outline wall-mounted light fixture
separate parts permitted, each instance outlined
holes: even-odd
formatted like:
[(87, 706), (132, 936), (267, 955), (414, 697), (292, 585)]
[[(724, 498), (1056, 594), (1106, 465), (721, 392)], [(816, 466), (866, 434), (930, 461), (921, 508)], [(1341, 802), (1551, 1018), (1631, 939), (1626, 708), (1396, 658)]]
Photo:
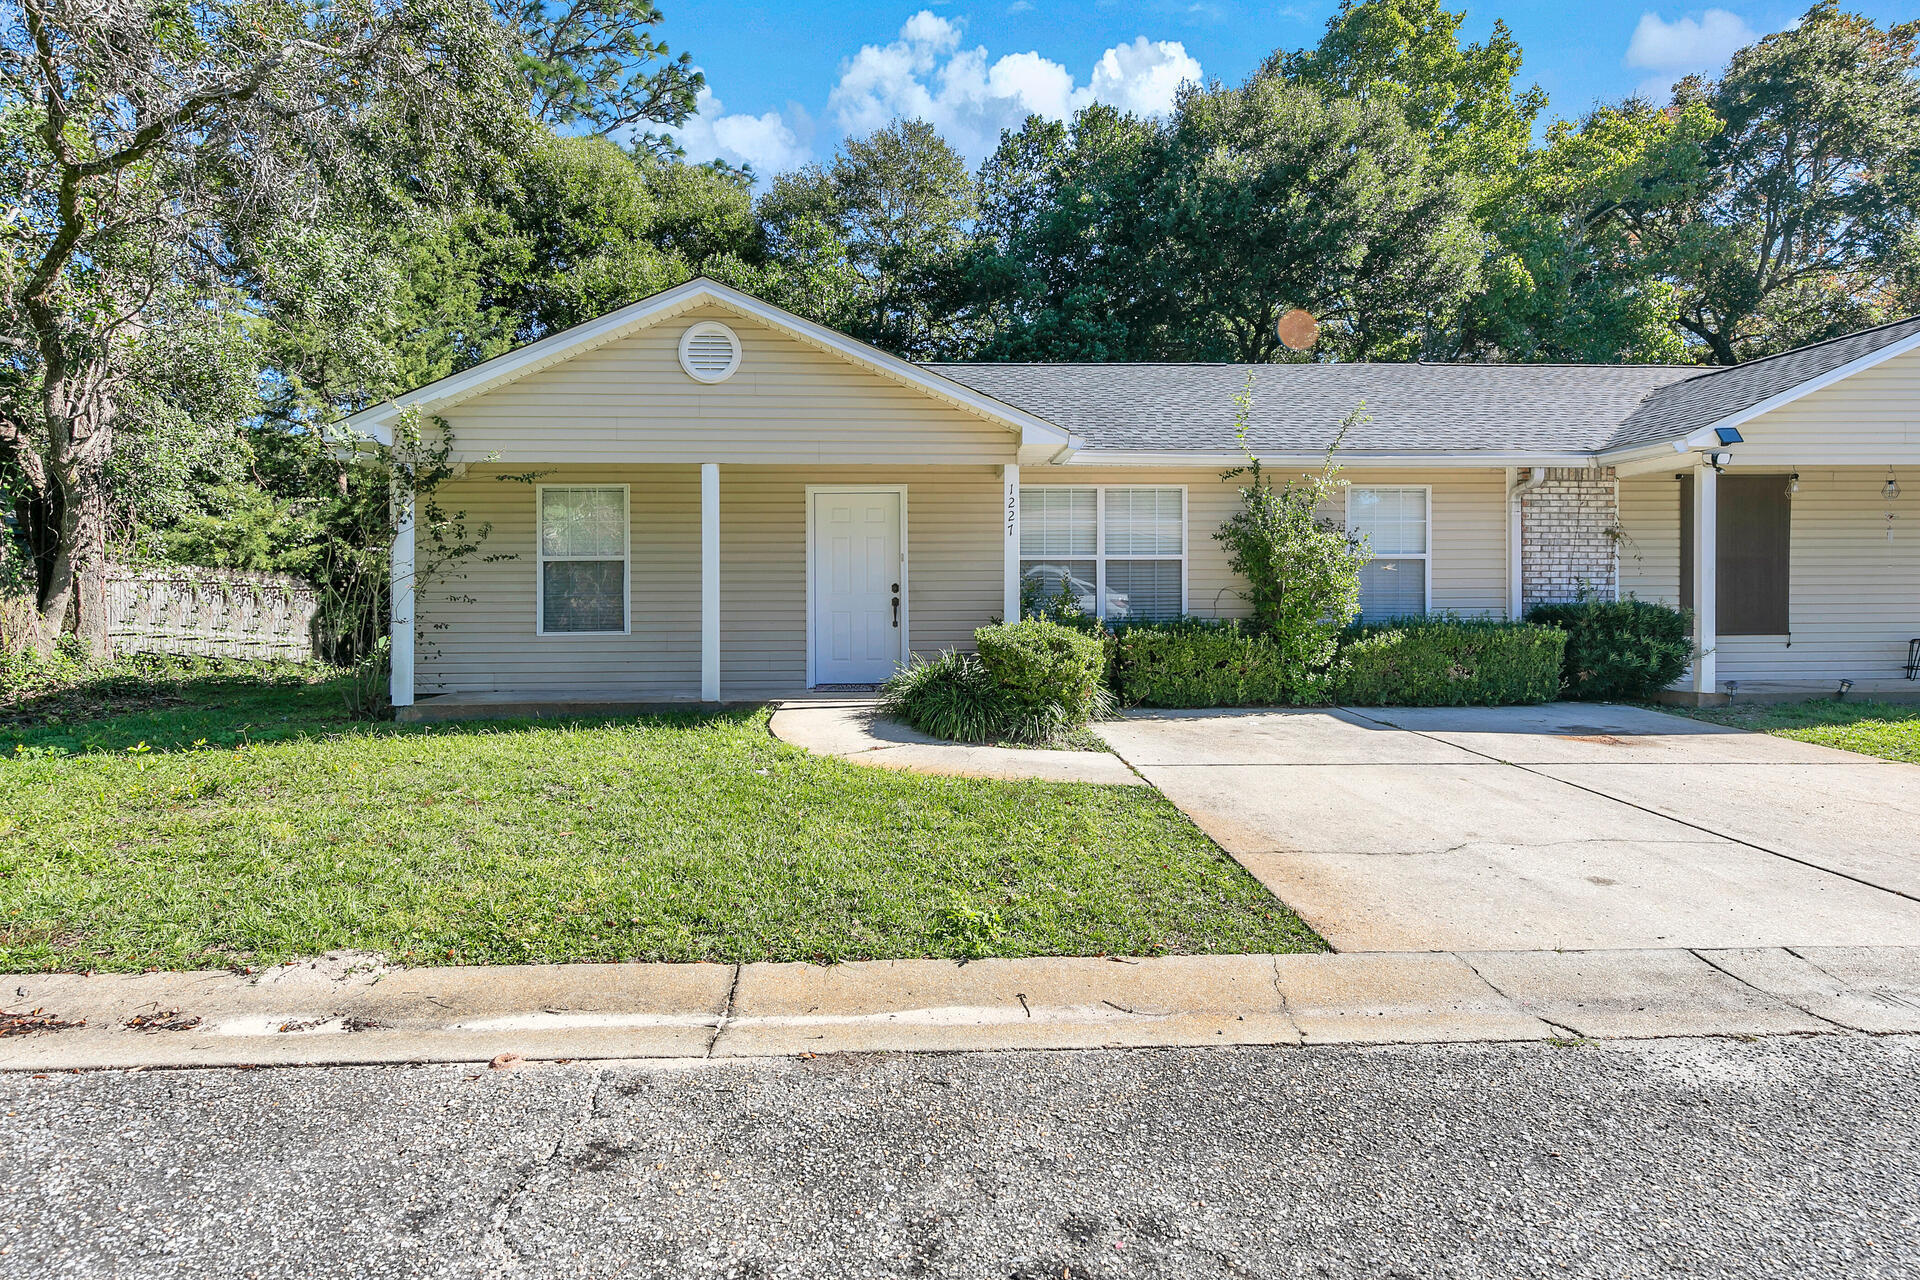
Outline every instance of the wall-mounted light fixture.
[(1790, 499), (1797, 496), (1800, 490), (1801, 484), (1799, 472), (1795, 471), (1789, 476), (1786, 486), (1786, 494)]
[(1891, 468), (1887, 480), (1882, 488), (1882, 496), (1889, 501), (1895, 500), (1900, 496), (1901, 488)]

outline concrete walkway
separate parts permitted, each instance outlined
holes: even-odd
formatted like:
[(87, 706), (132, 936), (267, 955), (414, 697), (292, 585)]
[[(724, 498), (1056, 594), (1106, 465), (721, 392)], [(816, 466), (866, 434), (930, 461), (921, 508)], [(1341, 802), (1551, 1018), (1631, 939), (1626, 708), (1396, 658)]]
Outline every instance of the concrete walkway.
[(224, 972), (4, 977), (4, 1008), (20, 1030), (0, 1038), (0, 1070), (491, 1061), (504, 1054), (526, 1059), (724, 1058), (862, 1052), (1224, 1045), (1374, 1044), (1720, 1035), (1920, 1033), (1920, 950), (1892, 948), (1754, 949), (1712, 951), (1404, 953), (864, 962), (822, 967), (802, 964), (578, 965), (360, 970), (325, 961), (242, 976)]
[(819, 754), (833, 755), (870, 766), (937, 775), (1141, 786), (1147, 784), (1115, 756), (1106, 752), (1003, 748), (956, 744), (931, 737), (878, 714), (872, 696), (857, 696), (839, 700), (779, 701), (769, 727), (775, 737)]
[(1340, 951), (1473, 951), (1920, 945), (1920, 768), (1632, 707), (1558, 704), (1542, 707), (1144, 713), (1097, 727), (1112, 747)]

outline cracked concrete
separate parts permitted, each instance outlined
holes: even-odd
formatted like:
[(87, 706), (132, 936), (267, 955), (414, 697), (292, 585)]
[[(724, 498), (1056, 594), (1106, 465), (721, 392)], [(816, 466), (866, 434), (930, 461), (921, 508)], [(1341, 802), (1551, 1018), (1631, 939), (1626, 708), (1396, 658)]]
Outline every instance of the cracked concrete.
[(1451, 951), (1915, 946), (1920, 936), (1920, 768), (1627, 707), (1559, 703), (1547, 707), (1293, 710), (1269, 712), (1146, 712), (1098, 729), (1113, 748), (1339, 950)]
[[(113, 978), (9, 977), (13, 997), (79, 1026), (0, 1039), (0, 1070), (489, 1061), (504, 1053), (528, 1060), (662, 1059), (701, 1064), (743, 1058), (875, 1052), (1197, 1046), (1425, 1043), (1694, 1035), (1872, 1034), (1920, 1032), (1920, 949), (1887, 948), (1401, 952), (1277, 955), (866, 961), (838, 965), (754, 964), (740, 966), (556, 965), (523, 977), (502, 994), (495, 971), (481, 967), (431, 970), (439, 1001), (422, 1001), (407, 983), (379, 984), (357, 995), (360, 1016), (380, 1021), (381, 1030), (351, 1035), (334, 1028), (284, 1035), (275, 1026), (303, 1023), (340, 994), (310, 986), (280, 986), (277, 1009), (259, 1004), (259, 989), (229, 974), (148, 975), (144, 990), (199, 1020), (182, 1031), (151, 1034), (111, 1018), (122, 997)], [(246, 999), (256, 1016), (237, 1031), (227, 1013), (233, 998)], [(496, 1016), (477, 1020), (460, 1014), (485, 1000)]]

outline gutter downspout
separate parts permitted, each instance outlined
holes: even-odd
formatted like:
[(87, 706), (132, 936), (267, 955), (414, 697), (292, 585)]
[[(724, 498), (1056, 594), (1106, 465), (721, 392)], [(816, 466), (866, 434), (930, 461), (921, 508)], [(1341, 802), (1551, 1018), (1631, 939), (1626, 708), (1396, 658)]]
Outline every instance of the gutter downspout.
[(1508, 468), (1509, 541), (1508, 546), (1509, 589), (1509, 620), (1518, 621), (1522, 615), (1524, 606), (1522, 498), (1526, 493), (1541, 486), (1547, 478), (1547, 468), (1535, 466), (1529, 469), (1529, 479), (1516, 482), (1520, 468)]

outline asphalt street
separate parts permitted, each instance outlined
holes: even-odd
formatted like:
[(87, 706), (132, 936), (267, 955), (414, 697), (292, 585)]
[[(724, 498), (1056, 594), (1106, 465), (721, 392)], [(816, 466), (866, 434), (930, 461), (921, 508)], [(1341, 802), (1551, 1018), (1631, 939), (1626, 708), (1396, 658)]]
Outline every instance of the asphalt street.
[(1, 1275), (168, 1277), (950, 1277), (1583, 1276), (1920, 1276), (1920, 1038), (1825, 1037), (1562, 1045), (1180, 1050), (829, 1057), (728, 1063), (164, 1071), (0, 1076)]

